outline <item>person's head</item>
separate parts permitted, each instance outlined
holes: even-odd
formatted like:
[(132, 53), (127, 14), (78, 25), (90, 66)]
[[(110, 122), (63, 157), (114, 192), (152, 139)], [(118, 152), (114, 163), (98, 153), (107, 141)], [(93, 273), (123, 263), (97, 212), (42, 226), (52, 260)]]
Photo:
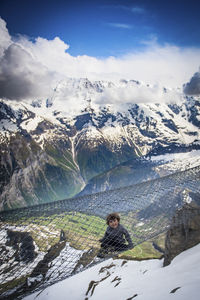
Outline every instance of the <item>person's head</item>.
[(107, 225), (108, 225), (113, 228), (117, 228), (119, 224), (120, 220), (120, 217), (118, 213), (113, 213), (109, 214), (106, 218)]

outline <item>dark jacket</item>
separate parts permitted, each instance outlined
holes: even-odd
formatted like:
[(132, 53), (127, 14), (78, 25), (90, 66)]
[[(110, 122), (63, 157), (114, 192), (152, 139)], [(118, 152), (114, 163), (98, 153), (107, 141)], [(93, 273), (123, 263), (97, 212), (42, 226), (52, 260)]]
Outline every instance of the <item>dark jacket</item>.
[(125, 244), (126, 240), (128, 243), (128, 248), (133, 248), (133, 244), (130, 235), (126, 229), (120, 224), (119, 224), (117, 228), (113, 228), (109, 226), (107, 228), (103, 238), (99, 240), (104, 244), (106, 244), (106, 243), (110, 244), (114, 243), (115, 244)]

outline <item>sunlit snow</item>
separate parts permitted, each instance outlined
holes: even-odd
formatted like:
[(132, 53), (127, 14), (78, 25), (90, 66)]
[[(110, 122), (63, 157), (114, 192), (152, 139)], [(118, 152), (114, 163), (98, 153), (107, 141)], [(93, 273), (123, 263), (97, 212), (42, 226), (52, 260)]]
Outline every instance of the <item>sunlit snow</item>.
[[(24, 300), (56, 300), (54, 299), (64, 300), (68, 299), (73, 300), (87, 299), (98, 300), (106, 299), (113, 300), (131, 299), (135, 296), (133, 299), (148, 300), (195, 300), (199, 299), (200, 265), (200, 244), (176, 256), (168, 267), (163, 267), (163, 260), (132, 261), (116, 260), (111, 259), (74, 276), (51, 286), (45, 289), (41, 292), (38, 292), (24, 298)], [(92, 294), (92, 289), (86, 294), (89, 285), (91, 281), (96, 281), (96, 286)]]

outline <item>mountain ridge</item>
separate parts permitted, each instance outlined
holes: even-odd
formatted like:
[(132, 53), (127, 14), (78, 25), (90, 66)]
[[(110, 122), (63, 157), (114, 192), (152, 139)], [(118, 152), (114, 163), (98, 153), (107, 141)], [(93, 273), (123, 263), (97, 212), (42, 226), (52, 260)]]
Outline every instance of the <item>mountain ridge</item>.
[[(87, 79), (68, 79), (57, 85), (49, 99), (37, 99), (22, 103), (2, 99), (0, 104), (1, 176), (1, 209), (40, 203), (71, 197), (79, 193), (92, 178), (130, 160), (145, 156), (149, 154), (156, 155), (163, 153), (199, 149), (200, 145), (199, 131), (200, 125), (200, 102), (195, 97), (183, 97), (182, 103), (177, 104), (172, 102), (168, 104), (148, 103), (127, 103), (122, 105), (118, 103), (104, 104), (106, 97), (108, 103), (112, 93), (129, 91), (133, 92), (144, 87), (152, 91), (150, 86), (134, 81), (122, 81), (117, 84), (102, 81), (92, 82)], [(168, 89), (163, 88), (162, 93), (170, 98), (172, 94)], [(99, 99), (103, 101), (99, 105)]]

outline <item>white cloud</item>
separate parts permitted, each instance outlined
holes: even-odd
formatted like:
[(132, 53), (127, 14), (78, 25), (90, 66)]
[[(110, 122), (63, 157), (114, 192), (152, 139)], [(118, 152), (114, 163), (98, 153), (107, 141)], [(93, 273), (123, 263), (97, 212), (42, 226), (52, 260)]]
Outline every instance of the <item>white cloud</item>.
[[(91, 80), (110, 80), (115, 81), (122, 78), (139, 80), (154, 85), (174, 87), (178, 86), (180, 87), (189, 80), (199, 66), (200, 48), (186, 48), (182, 49), (178, 47), (170, 45), (161, 46), (155, 40), (151, 43), (147, 43), (144, 50), (139, 52), (135, 51), (120, 57), (97, 58), (85, 55), (74, 57), (68, 53), (69, 45), (56, 36), (53, 40), (49, 40), (39, 37), (34, 41), (21, 36), (14, 42), (6, 27), (6, 23), (0, 17), (0, 97), (21, 99), (33, 97), (48, 97), (49, 91), (55, 86), (58, 81), (67, 77), (73, 77), (78, 78), (83, 77), (87, 77)], [(137, 98), (147, 101), (145, 92), (140, 88), (141, 95)], [(123, 94), (123, 99), (129, 99), (128, 93), (117, 90), (116, 93)], [(116, 101), (120, 101), (121, 97), (115, 95)]]
[(122, 105), (126, 103), (168, 103), (175, 102), (177, 103), (183, 101), (180, 92), (172, 89), (167, 91), (162, 87), (158, 85), (150, 86), (146, 86), (146, 85), (129, 82), (125, 87), (121, 86), (117, 86), (113, 88), (109, 88), (105, 89), (105, 92), (101, 94), (96, 98), (96, 102), (100, 104), (108, 104), (106, 103), (113, 104)]
[(190, 95), (200, 95), (200, 72), (196, 72), (192, 77), (188, 83), (184, 85), (184, 90), (185, 94)]
[(51, 85), (52, 75), (48, 70), (48, 69), (34, 59), (29, 52), (23, 49), (20, 45), (13, 43), (4, 51), (4, 54), (0, 62), (0, 96), (4, 98), (12, 99), (16, 99), (35, 97), (46, 96), (49, 91), (48, 85)]
[(125, 29), (129, 29), (133, 28), (133, 26), (128, 24), (122, 23), (107, 23), (109, 26), (117, 28)]
[(6, 27), (6, 23), (1, 17), (0, 20), (0, 57), (2, 56), (4, 51), (11, 43), (11, 38)]

